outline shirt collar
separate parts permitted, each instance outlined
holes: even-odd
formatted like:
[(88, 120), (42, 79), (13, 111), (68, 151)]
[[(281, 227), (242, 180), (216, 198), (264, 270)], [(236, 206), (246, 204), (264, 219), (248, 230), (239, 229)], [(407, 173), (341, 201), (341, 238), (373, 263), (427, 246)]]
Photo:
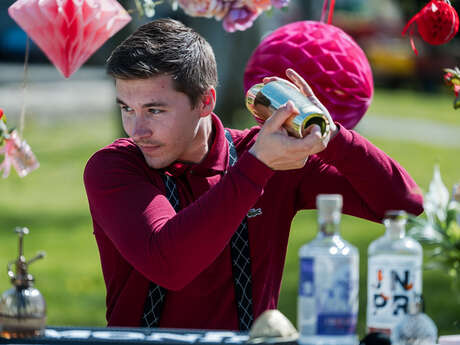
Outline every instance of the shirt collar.
[(176, 162), (161, 170), (173, 176), (179, 176), (188, 171), (192, 172), (194, 175), (207, 176), (215, 175), (217, 173), (223, 173), (226, 171), (228, 163), (228, 143), (226, 139), (223, 125), (219, 118), (213, 113), (211, 115), (214, 139), (208, 152), (201, 163), (196, 164), (192, 163)]

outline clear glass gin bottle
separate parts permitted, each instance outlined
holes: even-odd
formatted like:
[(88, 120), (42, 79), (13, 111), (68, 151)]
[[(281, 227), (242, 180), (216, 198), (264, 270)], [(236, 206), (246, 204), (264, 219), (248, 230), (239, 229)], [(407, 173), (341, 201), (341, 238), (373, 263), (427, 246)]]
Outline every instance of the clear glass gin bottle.
[(301, 247), (299, 252), (300, 262), (300, 271), (298, 305), (298, 327), (300, 334), (298, 344), (328, 345), (330, 344), (351, 345), (357, 344), (356, 328), (358, 308), (359, 272), (359, 254), (357, 249), (342, 238), (339, 233), (342, 204), (342, 196), (337, 194), (328, 195), (324, 194), (317, 197), (319, 231), (315, 239)]
[(422, 294), (422, 247), (416, 240), (405, 236), (405, 227), (408, 215), (403, 211), (388, 211), (383, 222), (386, 228), (385, 234), (371, 243), (368, 249), (367, 311), (367, 332), (382, 332), (390, 335), (395, 327), (409, 311), (409, 306), (416, 301), (413, 300)]

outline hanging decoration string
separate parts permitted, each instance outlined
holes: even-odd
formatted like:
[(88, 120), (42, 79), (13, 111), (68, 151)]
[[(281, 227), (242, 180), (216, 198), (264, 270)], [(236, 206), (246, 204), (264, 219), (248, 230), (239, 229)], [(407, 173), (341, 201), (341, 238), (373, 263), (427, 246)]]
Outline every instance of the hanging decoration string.
[(29, 49), (29, 39), (27, 36), (26, 40), (23, 85), (23, 99), (21, 112), (19, 122), (19, 128), (9, 131), (5, 124), (3, 127), (3, 137), (5, 145), (0, 148), (0, 154), (4, 154), (4, 159), (0, 164), (0, 172), (3, 172), (2, 177), (6, 179), (9, 175), (12, 166), (21, 178), (25, 176), (40, 166), (39, 162), (26, 141), (21, 138), (25, 123), (26, 103), (26, 92), (28, 67)]
[(321, 14), (320, 22), (325, 22), (325, 17), (327, 10), (328, 0), (324, 0), (323, 5), (323, 6)]
[(403, 29), (402, 34), (404, 36), (409, 28), (409, 34), (411, 47), (417, 57), (418, 55), (418, 51), (416, 48), (414, 40), (414, 34), (413, 25), (419, 18), (421, 16), (422, 10), (420, 12), (413, 16)]
[(331, 24), (332, 23), (333, 13), (334, 15), (335, 0), (331, 0), (331, 1), (329, 9), (328, 18), (327, 24)]
[(28, 65), (30, 45), (30, 41), (28, 36), (26, 36), (25, 58), (24, 61), (24, 72), (22, 89), (23, 93), (23, 98), (21, 111), (20, 115), (19, 126), (19, 133), (20, 137), (23, 137), (23, 132), (25, 124), (26, 104), (27, 82), (28, 69)]
[(328, 13), (327, 24), (331, 24), (333, 16), (335, 4), (335, 0), (331, 0), (330, 2), (330, 4), (328, 0), (325, 0), (323, 4), (322, 12), (320, 21), (324, 23), (326, 18), (326, 14), (328, 5), (329, 4), (329, 9)]

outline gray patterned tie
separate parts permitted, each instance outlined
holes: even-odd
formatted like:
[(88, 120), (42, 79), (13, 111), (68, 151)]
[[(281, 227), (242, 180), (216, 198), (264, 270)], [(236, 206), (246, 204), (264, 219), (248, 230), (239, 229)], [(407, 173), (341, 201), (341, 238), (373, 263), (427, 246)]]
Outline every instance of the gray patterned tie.
[[(252, 324), (253, 320), (252, 291), (251, 267), (250, 258), (248, 226), (247, 225), (247, 217), (245, 217), (232, 237), (230, 242), (231, 250), (233, 276), (239, 323), (239, 329), (242, 331), (249, 330)], [(232, 166), (237, 162), (237, 153), (230, 134), (226, 129), (225, 133), (229, 146), (229, 165)]]
[[(144, 310), (141, 322), (141, 326), (151, 328), (158, 327), (162, 309), (166, 295), (166, 289), (152, 282), (150, 282), (148, 295), (144, 306)], [(161, 174), (166, 190), (166, 197), (177, 213), (180, 209), (180, 203), (177, 188), (175, 182), (171, 176), (165, 174)]]
[[(230, 244), (234, 285), (237, 311), (239, 322), (239, 329), (243, 331), (250, 329), (253, 321), (252, 292), (251, 269), (248, 233), (247, 217), (245, 217), (235, 233), (232, 237)], [(162, 309), (166, 295), (166, 290), (151, 281), (147, 298), (144, 307), (144, 312), (141, 321), (142, 327), (158, 327), (159, 322)], [(166, 190), (166, 195), (169, 201), (176, 211), (179, 212), (180, 206), (177, 188), (174, 180), (170, 175), (162, 175)], [(236, 163), (237, 157), (237, 153), (231, 135), (226, 129), (225, 133), (229, 146), (229, 165), (232, 166)]]

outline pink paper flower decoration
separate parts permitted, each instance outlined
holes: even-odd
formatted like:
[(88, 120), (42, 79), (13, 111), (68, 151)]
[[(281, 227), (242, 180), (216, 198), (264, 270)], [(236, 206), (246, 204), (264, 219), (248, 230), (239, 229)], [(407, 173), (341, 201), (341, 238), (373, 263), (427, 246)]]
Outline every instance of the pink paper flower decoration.
[(125, 9), (115, 0), (17, 0), (8, 10), (9, 14), (16, 22), (44, 52), (51, 61), (66, 78), (72, 74), (107, 40), (129, 22), (131, 18)]
[(282, 8), (288, 6), (290, 0), (177, 0), (177, 4), (183, 9), (186, 14), (195, 17), (205, 17), (223, 21), (223, 27), (227, 32), (243, 31), (252, 26), (254, 22), (262, 12), (270, 10), (272, 6), (276, 8)]
[(236, 30), (243, 31), (247, 29), (252, 26), (254, 21), (259, 16), (259, 12), (251, 10), (250, 8), (245, 6), (240, 8), (234, 8), (230, 9), (226, 16), (224, 17), (222, 25), (224, 29), (228, 32), (235, 32)]
[(349, 129), (353, 128), (364, 115), (371, 101), (373, 93), (373, 80), (370, 65), (363, 51), (351, 37), (340, 29), (332, 25), (314, 21), (300, 21), (282, 26), (266, 37), (259, 45), (253, 53), (246, 67), (244, 75), (244, 85), (245, 93), (252, 85), (262, 82), (263, 77), (276, 76), (286, 79), (285, 70), (291, 68), (297, 71), (309, 84), (317, 97), (329, 111), (333, 119)]

